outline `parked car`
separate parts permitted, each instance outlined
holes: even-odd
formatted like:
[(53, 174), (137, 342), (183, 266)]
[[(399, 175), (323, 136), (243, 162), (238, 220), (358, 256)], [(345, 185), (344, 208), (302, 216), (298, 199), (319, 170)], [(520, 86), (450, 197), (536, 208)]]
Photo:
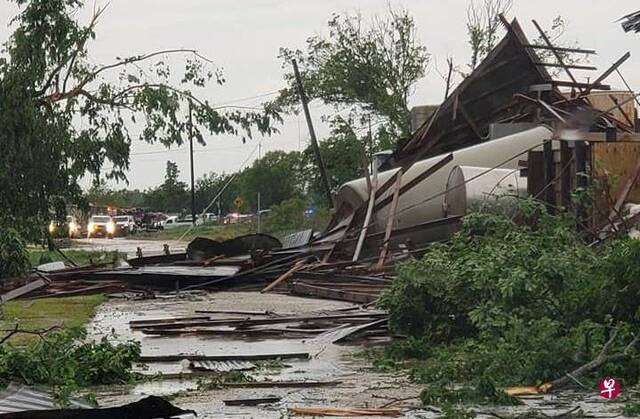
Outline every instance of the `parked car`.
[[(185, 226), (192, 226), (192, 217), (190, 216), (183, 217), (175, 216), (171, 216), (167, 218), (162, 222), (162, 228), (168, 229)], [(196, 224), (198, 225), (202, 223), (200, 219), (196, 215)]]
[(80, 237), (82, 233), (82, 229), (80, 225), (74, 216), (68, 215), (64, 223), (55, 221), (51, 221), (48, 227), (49, 233), (54, 237), (62, 237), (67, 236), (70, 238)]
[(116, 225), (111, 216), (107, 215), (95, 215), (90, 218), (87, 228), (87, 238), (102, 236), (111, 239), (114, 237), (116, 230)]
[(137, 225), (136, 224), (133, 216), (127, 215), (117, 216), (113, 217), (113, 221), (115, 222), (116, 228), (115, 235), (127, 235), (136, 233), (137, 229)]

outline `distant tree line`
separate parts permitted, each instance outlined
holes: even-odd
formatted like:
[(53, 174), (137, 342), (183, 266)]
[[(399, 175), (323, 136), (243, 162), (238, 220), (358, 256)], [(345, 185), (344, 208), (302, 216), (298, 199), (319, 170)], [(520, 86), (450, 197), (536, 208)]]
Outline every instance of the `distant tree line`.
[[(238, 210), (245, 212), (256, 212), (258, 208), (258, 193), (260, 193), (260, 208), (266, 209), (294, 198), (301, 199), (314, 206), (324, 206), (322, 185), (312, 151), (310, 147), (301, 152), (270, 151), (239, 173), (221, 173), (213, 171), (197, 179), (195, 187), (196, 211), (201, 213), (227, 185), (219, 199), (219, 209), (224, 214)], [(167, 161), (163, 183), (145, 190), (111, 189), (102, 184), (92, 187), (87, 193), (86, 199), (93, 204), (123, 208), (142, 207), (151, 210), (186, 214), (190, 212), (190, 189), (187, 183), (180, 181), (180, 173), (176, 163)], [(320, 143), (321, 153), (326, 164), (334, 191), (343, 183), (363, 175), (360, 144), (349, 130), (334, 129), (334, 133)], [(218, 212), (218, 202), (211, 206), (208, 212)], [(238, 209), (235, 202), (237, 197), (241, 197), (242, 205)]]

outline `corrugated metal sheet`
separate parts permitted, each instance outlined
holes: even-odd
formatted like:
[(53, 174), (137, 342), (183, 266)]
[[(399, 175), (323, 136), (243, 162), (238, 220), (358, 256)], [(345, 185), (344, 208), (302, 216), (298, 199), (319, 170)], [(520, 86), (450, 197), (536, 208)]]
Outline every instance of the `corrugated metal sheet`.
[[(0, 392), (0, 414), (25, 411), (30, 410), (46, 410), (59, 408), (55, 404), (53, 397), (49, 393), (22, 385), (11, 383), (6, 389)], [(87, 408), (85, 409), (95, 408), (96, 406), (80, 399), (70, 399), (70, 406), (77, 408)]]
[(294, 233), (288, 235), (283, 238), (282, 243), (282, 248), (284, 249), (293, 248), (301, 246), (308, 244), (312, 236), (313, 230), (309, 228), (308, 230), (304, 230)]
[(205, 371), (221, 372), (238, 371), (244, 371), (253, 369), (257, 366), (253, 363), (248, 361), (232, 361), (191, 361), (190, 367), (192, 370)]

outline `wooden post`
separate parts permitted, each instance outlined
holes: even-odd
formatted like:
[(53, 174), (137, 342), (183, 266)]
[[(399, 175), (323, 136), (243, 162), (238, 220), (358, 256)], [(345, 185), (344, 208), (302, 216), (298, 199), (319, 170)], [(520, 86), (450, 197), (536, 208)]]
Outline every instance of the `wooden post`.
[(296, 60), (293, 58), (292, 63), (297, 84), (299, 94), (309, 131), (312, 147), (316, 156), (317, 163), (319, 168), (329, 207), (333, 208), (333, 199), (329, 182), (324, 163), (320, 151), (310, 113), (308, 106), (308, 100), (305, 93), (304, 88), (297, 64)]
[(353, 263), (357, 261), (360, 255), (366, 236), (368, 228), (373, 212), (378, 181), (377, 174), (377, 166), (373, 164), (373, 174), (371, 182), (370, 194), (366, 213), (364, 222), (360, 234), (354, 254), (352, 259)]
[(562, 171), (560, 176), (561, 194), (561, 204), (565, 210), (569, 208), (571, 203), (571, 173), (572, 175), (571, 166), (571, 151), (567, 141), (560, 141), (560, 170)]
[(551, 139), (544, 142), (543, 150), (544, 162), (544, 200), (547, 205), (548, 212), (552, 215), (555, 211), (555, 192), (554, 183), (555, 173), (553, 149)]
[(391, 234), (394, 226), (397, 212), (399, 198), (399, 194), (401, 187), (403, 173), (401, 168), (396, 175), (396, 180), (393, 191), (393, 196), (390, 210), (388, 216), (386, 229), (382, 248), (377, 266), (378, 269), (382, 269), (389, 250)]
[[(588, 186), (587, 169), (587, 144), (583, 141), (576, 141), (575, 144), (574, 153), (576, 180), (575, 184), (578, 189), (584, 189)], [(578, 204), (576, 207), (576, 216), (578, 223), (578, 229), (582, 231), (587, 218), (586, 213), (586, 209), (583, 204)]]
[(527, 191), (529, 196), (538, 197), (544, 187), (544, 172), (543, 153), (540, 151), (529, 151), (527, 162)]

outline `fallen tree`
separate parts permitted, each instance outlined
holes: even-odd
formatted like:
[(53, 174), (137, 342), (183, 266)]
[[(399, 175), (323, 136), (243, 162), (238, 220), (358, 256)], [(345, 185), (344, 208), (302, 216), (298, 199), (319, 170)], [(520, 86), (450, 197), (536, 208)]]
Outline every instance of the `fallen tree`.
[(583, 385), (595, 389), (597, 380), (607, 375), (623, 380), (626, 387), (638, 383), (640, 376), (640, 313), (637, 302), (640, 298), (640, 240), (617, 239), (599, 248), (589, 247), (576, 232), (574, 220), (567, 216), (551, 216), (535, 202), (527, 201), (522, 208), (522, 217), (517, 222), (503, 215), (486, 212), (468, 215), (461, 230), (449, 243), (434, 246), (422, 259), (409, 262), (400, 268), (398, 278), (380, 302), (390, 312), (390, 324), (394, 330), (411, 336), (406, 341), (389, 349), (386, 356), (398, 359), (418, 357), (424, 359), (413, 370), (414, 379), (429, 384), (421, 397), (426, 404), (443, 404), (467, 401), (509, 402), (502, 388), (515, 385), (533, 385), (534, 391), (548, 391), (571, 385)]

